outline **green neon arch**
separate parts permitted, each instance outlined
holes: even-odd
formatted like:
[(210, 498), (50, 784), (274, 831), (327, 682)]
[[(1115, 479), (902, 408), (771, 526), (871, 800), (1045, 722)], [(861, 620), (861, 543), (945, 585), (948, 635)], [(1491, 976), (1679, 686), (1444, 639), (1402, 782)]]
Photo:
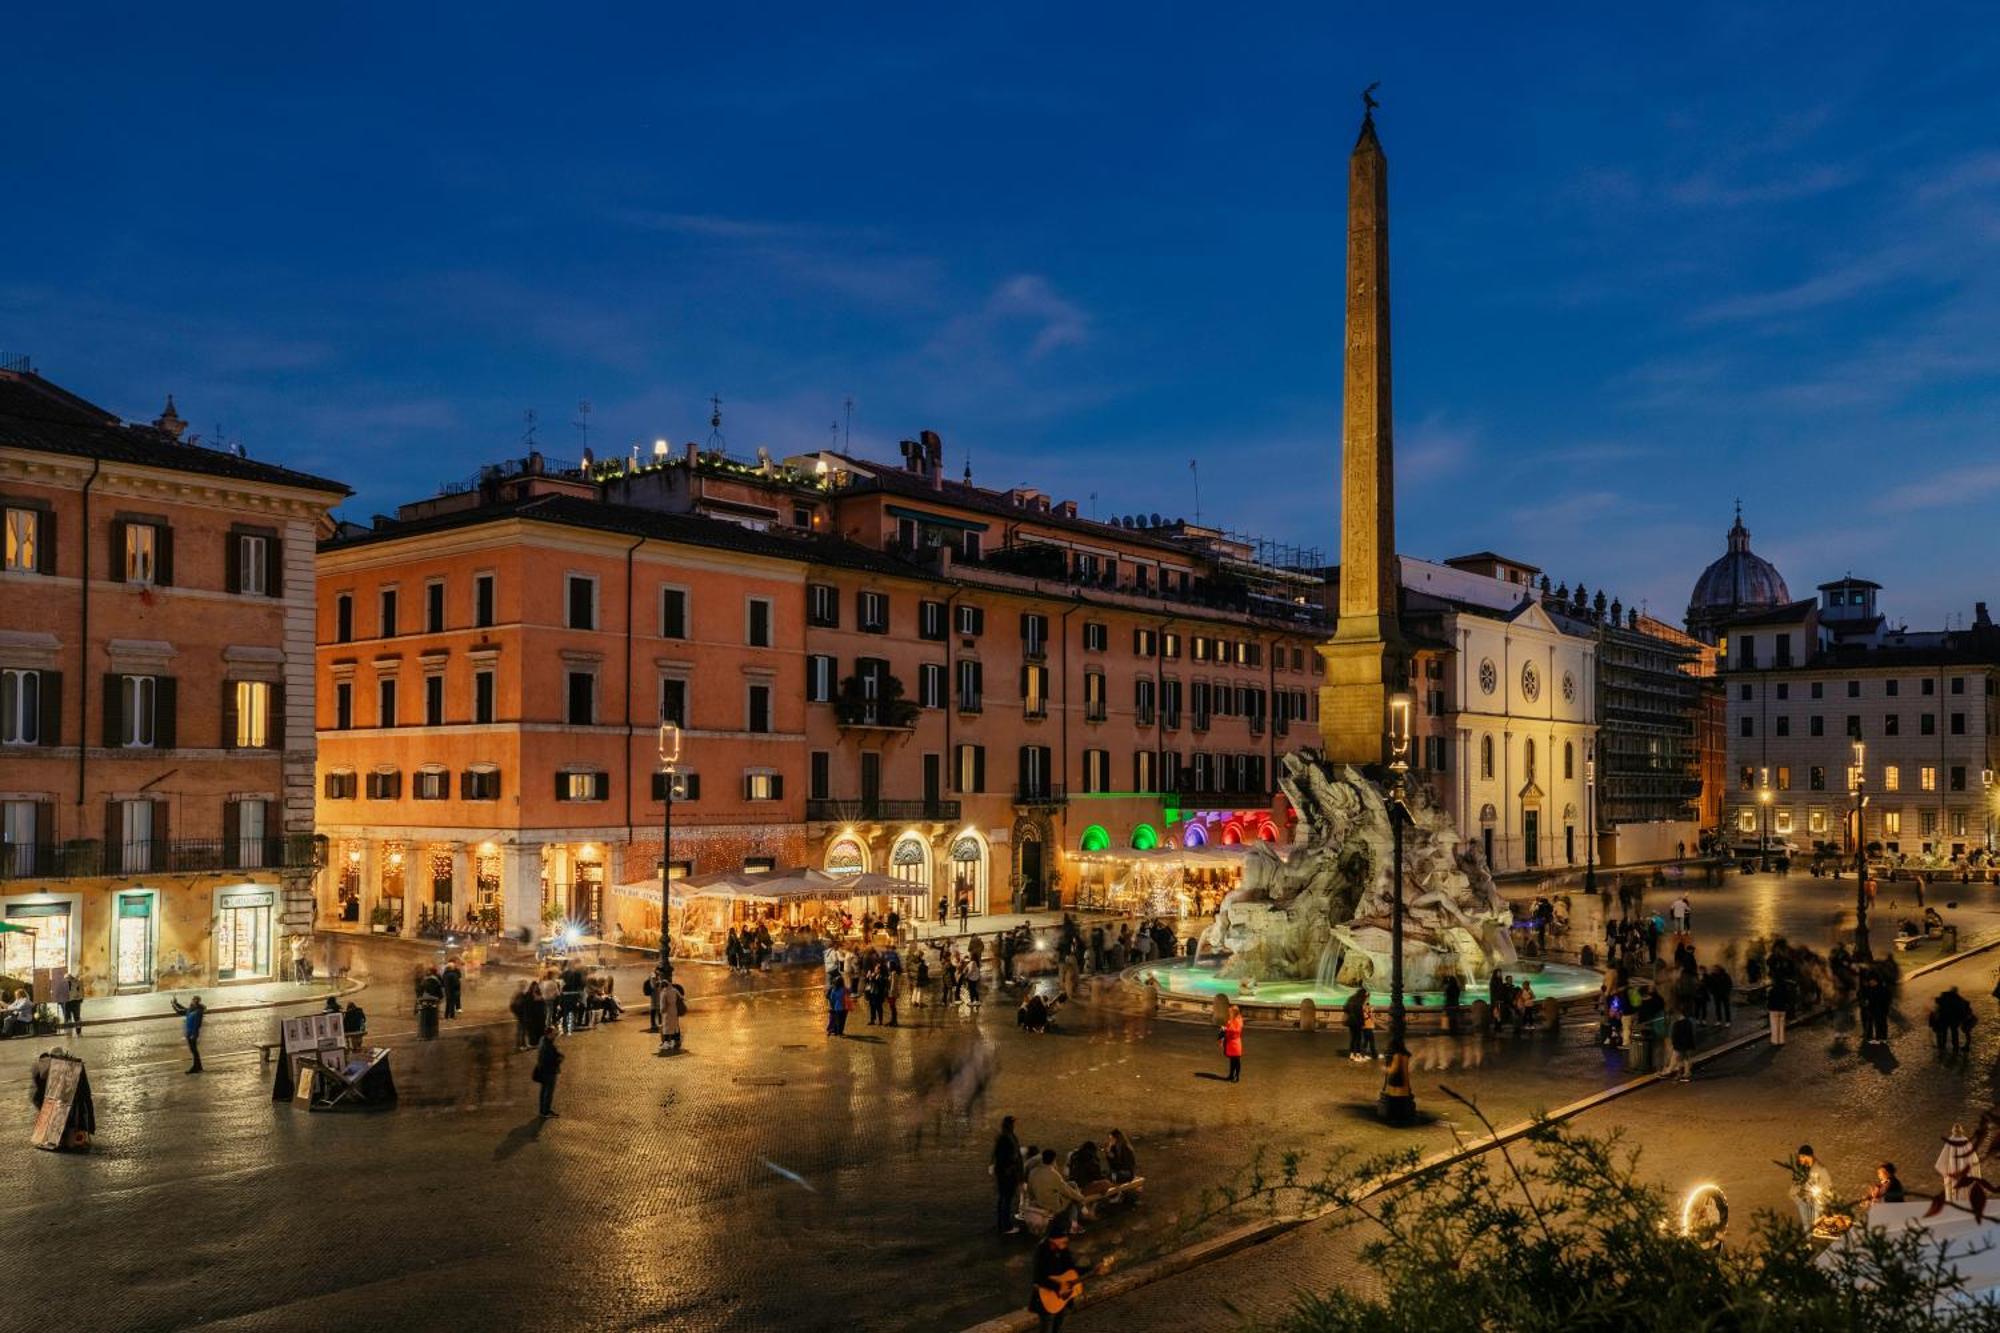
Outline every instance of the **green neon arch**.
[(1132, 838), (1132, 848), (1143, 851), (1155, 849), (1159, 844), (1159, 836), (1155, 828), (1148, 823), (1140, 823), (1135, 827)]
[(1084, 852), (1097, 852), (1105, 850), (1110, 846), (1110, 837), (1102, 825), (1090, 825), (1081, 834), (1080, 849)]

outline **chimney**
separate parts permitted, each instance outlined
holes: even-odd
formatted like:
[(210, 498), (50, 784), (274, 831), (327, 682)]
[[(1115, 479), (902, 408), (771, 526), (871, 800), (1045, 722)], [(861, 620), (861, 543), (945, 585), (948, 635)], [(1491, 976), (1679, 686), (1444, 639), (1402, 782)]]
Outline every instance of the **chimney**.
[(699, 448), (697, 443), (693, 441), (687, 441), (684, 447), (684, 458), (688, 467), (692, 468), (697, 464)]
[(924, 458), (924, 466), (931, 480), (933, 490), (941, 491), (943, 484), (942, 459), (942, 439), (936, 431), (925, 430), (920, 433), (920, 441)]
[(1983, 627), (1990, 627), (1993, 623), (1989, 615), (1987, 604), (1983, 600), (1975, 603), (1975, 625)]

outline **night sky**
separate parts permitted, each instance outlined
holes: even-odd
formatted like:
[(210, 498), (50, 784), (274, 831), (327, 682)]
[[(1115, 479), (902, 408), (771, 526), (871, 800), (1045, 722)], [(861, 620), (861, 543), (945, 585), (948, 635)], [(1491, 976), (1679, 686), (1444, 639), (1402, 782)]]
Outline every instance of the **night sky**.
[(150, 419), (170, 390), (197, 432), (355, 485), (349, 518), (387, 509), (521, 449), (527, 409), (546, 454), (575, 457), (580, 399), (600, 457), (655, 438), (708, 440), (708, 395), (720, 393), (730, 450), (822, 448), (853, 398), (853, 449), (882, 458), (926, 426), (987, 485), (1032, 482), (1097, 514), (1195, 515), (1194, 458), (1204, 519), (1334, 552), (1345, 169), (1364, 85), (1381, 79), (1380, 133), (1390, 157), (1401, 548), (1433, 558), (1491, 546), (1678, 620), (1696, 573), (1722, 550), (1733, 499), (1797, 596), (1849, 570), (1882, 581), (1888, 614), (1925, 628), (2000, 596), (1993, 515), (2000, 502), (2000, 31), (1982, 6), (1464, 6), (1232, 6), (480, 6), (173, 7), (39, 6), (0, 25), (8, 92), (0, 213), (0, 348), (121, 414)]

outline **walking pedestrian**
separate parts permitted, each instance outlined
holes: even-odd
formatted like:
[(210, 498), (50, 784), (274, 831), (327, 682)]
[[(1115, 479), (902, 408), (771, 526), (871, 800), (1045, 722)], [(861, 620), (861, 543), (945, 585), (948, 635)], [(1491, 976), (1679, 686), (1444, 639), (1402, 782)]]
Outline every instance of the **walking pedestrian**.
[(1000, 1235), (1018, 1234), (1021, 1230), (1017, 1217), (1019, 1192), (1024, 1174), (1024, 1166), (1021, 1146), (1015, 1133), (1015, 1118), (1010, 1115), (1004, 1117), (993, 1147), (990, 1168), (996, 1192), (996, 1225)]
[(659, 986), (659, 1031), (662, 1039), (657, 1052), (662, 1055), (677, 1053), (683, 1048), (683, 1019), (687, 1009), (683, 988), (678, 983), (664, 982)]
[(1243, 1051), (1243, 1020), (1240, 1008), (1232, 1004), (1228, 1011), (1228, 1016), (1219, 1033), (1222, 1051), (1228, 1062), (1227, 1082), (1236, 1083), (1240, 1081), (1241, 1066)]
[(60, 1018), (60, 1027), (80, 1034), (80, 1020), (74, 1014), (72, 997), (76, 987), (76, 980), (66, 970), (57, 972), (50, 989), (50, 1002), (57, 1007)]
[(543, 1031), (531, 1079), (539, 1085), (539, 1114), (543, 1119), (559, 1116), (553, 1105), (560, 1069), (564, 1056), (556, 1044), (554, 1027)]
[(1364, 1051), (1365, 1011), (1368, 1001), (1368, 993), (1365, 987), (1357, 986), (1344, 1003), (1343, 1014), (1349, 1037), (1348, 1059), (1352, 1062), (1359, 1062), (1365, 1059)]
[(968, 933), (969, 923), (970, 899), (968, 894), (959, 894), (957, 906), (959, 921), (959, 930), (960, 934)]
[(206, 1014), (206, 1009), (200, 996), (195, 994), (185, 1007), (177, 999), (171, 1001), (174, 1011), (183, 1016), (184, 1038), (192, 1058), (192, 1064), (186, 1072), (191, 1075), (203, 1072), (199, 1048), (199, 1040)]
[(1677, 1012), (1669, 1029), (1670, 1058), (1667, 1067), (1662, 1073), (1662, 1079), (1677, 1074), (1680, 1082), (1691, 1081), (1692, 1067), (1691, 1058), (1697, 1043), (1697, 1030), (1694, 1020), (1684, 1008)]
[(457, 958), (448, 959), (442, 974), (444, 1013), (445, 1019), (454, 1019), (459, 1013), (462, 1006), (463, 984), (463, 970)]
[(1782, 1048), (1786, 1043), (1786, 1027), (1795, 998), (1795, 985), (1788, 971), (1773, 975), (1768, 983), (1766, 997), (1771, 1045)]
[(1733, 1023), (1732, 1003), (1733, 979), (1724, 967), (1718, 964), (1710, 967), (1707, 973), (1707, 992), (1719, 1025), (1727, 1027)]
[(885, 998), (889, 1026), (899, 1026), (898, 1003), (903, 984), (902, 968), (898, 965), (889, 967), (887, 972)]
[(836, 1037), (844, 1035), (844, 1025), (849, 997), (844, 976), (836, 975), (831, 978), (827, 987), (827, 1035)]

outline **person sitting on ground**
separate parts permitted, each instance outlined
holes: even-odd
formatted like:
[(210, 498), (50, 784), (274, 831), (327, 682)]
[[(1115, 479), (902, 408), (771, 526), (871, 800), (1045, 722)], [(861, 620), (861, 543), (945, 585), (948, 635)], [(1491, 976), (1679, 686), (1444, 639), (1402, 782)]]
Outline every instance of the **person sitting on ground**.
[(1863, 1198), (1866, 1204), (1905, 1202), (1906, 1196), (1904, 1187), (1898, 1176), (1896, 1164), (1885, 1161), (1878, 1164), (1876, 1171), (1876, 1180)]
[(1121, 1129), (1114, 1128), (1104, 1148), (1105, 1163), (1109, 1178), (1114, 1184), (1121, 1185), (1128, 1184), (1137, 1178), (1136, 1156), (1132, 1146)]
[(1068, 1157), (1066, 1167), (1070, 1181), (1088, 1201), (1110, 1192), (1113, 1186), (1104, 1167), (1097, 1143), (1086, 1139)]
[(33, 1024), (33, 1006), (29, 989), (24, 988), (7, 994), (8, 1001), (3, 1019), (0, 1019), (0, 1036), (10, 1037), (31, 1033)]
[(1017, 1022), (1020, 1027), (1032, 1033), (1041, 1033), (1046, 1031), (1048, 1025), (1049, 1013), (1048, 1005), (1039, 992), (1033, 992), (1023, 1001), (1017, 1012)]

